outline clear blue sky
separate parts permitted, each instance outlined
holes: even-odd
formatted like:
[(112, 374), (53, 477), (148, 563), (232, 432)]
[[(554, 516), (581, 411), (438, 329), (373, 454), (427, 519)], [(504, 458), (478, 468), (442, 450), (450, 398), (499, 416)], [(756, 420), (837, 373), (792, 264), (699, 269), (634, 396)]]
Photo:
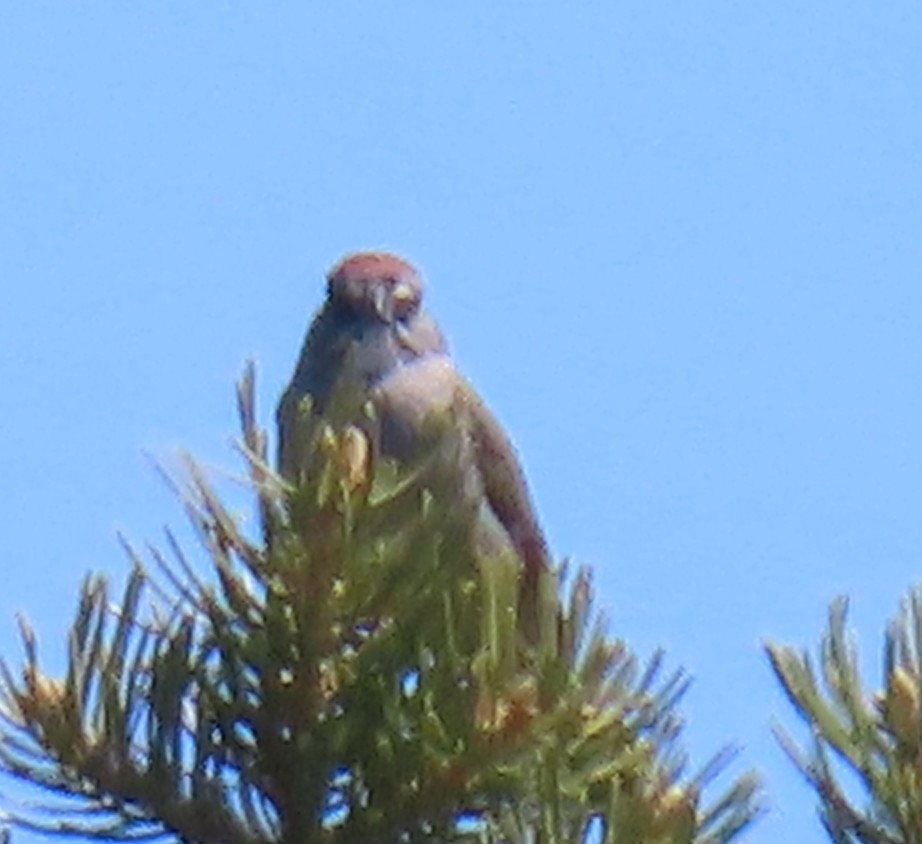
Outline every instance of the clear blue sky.
[(745, 746), (741, 765), (762, 769), (773, 808), (749, 841), (822, 842), (809, 795), (768, 734), (771, 717), (793, 720), (759, 650), (764, 638), (814, 645), (832, 597), (848, 592), (870, 679), (876, 680), (881, 630), (922, 567), (922, 10), (918, 2), (597, 2), (89, 3), (10, 3), (0, 23), (0, 343), (3, 588), (0, 592), (0, 653), (15, 653), (13, 613), (26, 609), (56, 663), (78, 583), (89, 567), (124, 575), (115, 529), (142, 543), (183, 518), (141, 451), (166, 459), (184, 445), (215, 467), (234, 468), (232, 383), (248, 356), (258, 360), (263, 419), (268, 423), (331, 263), (347, 250), (392, 247), (421, 265), (429, 280), (430, 304), (450, 336), (457, 358), (515, 437), (556, 552), (595, 566), (600, 599), (619, 632), (643, 655), (659, 645), (697, 677), (687, 702), (689, 746), (698, 762), (729, 740)]

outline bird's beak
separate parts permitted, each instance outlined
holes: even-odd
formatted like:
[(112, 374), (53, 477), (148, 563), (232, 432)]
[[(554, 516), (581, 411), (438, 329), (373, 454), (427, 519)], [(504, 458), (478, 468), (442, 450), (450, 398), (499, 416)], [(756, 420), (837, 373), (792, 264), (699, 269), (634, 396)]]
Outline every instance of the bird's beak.
[(392, 305), (390, 299), (389, 292), (384, 285), (376, 285), (372, 292), (372, 299), (374, 310), (376, 314), (382, 322), (389, 323), (393, 320)]

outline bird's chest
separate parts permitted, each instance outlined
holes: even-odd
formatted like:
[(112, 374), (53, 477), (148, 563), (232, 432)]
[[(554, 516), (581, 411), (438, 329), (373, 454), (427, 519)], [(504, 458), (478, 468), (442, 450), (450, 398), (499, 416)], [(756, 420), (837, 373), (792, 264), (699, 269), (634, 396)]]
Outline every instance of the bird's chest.
[(382, 329), (364, 332), (353, 340), (349, 353), (350, 363), (357, 379), (367, 387), (372, 388), (404, 365), (414, 359), (415, 355), (401, 343), (398, 335), (390, 330)]

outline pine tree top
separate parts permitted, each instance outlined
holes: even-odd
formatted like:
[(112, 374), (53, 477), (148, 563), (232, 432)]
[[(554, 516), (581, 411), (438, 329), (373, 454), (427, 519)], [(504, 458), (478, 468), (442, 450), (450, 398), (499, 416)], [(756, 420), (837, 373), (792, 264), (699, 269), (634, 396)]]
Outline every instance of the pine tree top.
[(0, 766), (5, 774), (42, 788), (33, 804), (6, 803), (11, 822), (23, 828), (120, 840), (167, 838), (189, 842), (550, 842), (725, 842), (744, 829), (756, 813), (754, 778), (742, 777), (707, 805), (701, 796), (728, 758), (726, 752), (691, 777), (678, 741), (682, 722), (676, 707), (689, 682), (681, 671), (663, 676), (661, 653), (643, 667), (593, 610), (590, 572), (546, 574), (537, 642), (523, 638), (517, 607), (518, 562), (506, 549), (470, 542), (436, 457), (409, 467), (371, 461), (357, 428), (335, 415), (315, 429), (309, 471), (296, 487), (285, 483), (267, 464), (266, 436), (256, 422), (252, 367), (237, 388), (244, 456), (258, 519), (253, 537), (234, 519), (194, 460), (177, 490), (206, 554), (207, 572), (167, 533), (168, 554), (151, 548), (147, 561), (125, 542), (132, 569), (120, 599), (113, 605), (107, 578), (91, 574), (83, 585), (69, 639), (69, 665), (64, 677), (49, 676), (40, 665), (36, 635), (23, 620), (24, 661), (19, 671), (2, 661)]

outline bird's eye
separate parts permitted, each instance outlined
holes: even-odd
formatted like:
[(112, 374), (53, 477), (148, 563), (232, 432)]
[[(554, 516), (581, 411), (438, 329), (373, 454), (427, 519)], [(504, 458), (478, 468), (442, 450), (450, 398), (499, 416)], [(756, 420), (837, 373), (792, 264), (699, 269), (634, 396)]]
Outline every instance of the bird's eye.
[(401, 320), (406, 319), (415, 310), (418, 300), (418, 295), (416, 290), (413, 286), (406, 283), (398, 281), (394, 285), (391, 291), (394, 317)]

